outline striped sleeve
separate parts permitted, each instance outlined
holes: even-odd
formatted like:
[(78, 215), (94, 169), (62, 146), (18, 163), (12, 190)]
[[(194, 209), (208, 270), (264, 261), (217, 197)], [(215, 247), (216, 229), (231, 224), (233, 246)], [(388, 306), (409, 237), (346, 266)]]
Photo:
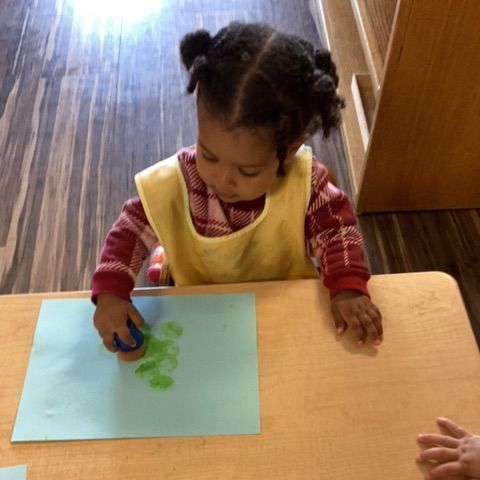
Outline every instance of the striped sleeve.
[(148, 222), (143, 207), (139, 198), (135, 197), (124, 203), (120, 215), (113, 225), (107, 236), (100, 255), (100, 259), (92, 279), (92, 300), (95, 304), (98, 295), (104, 293), (110, 293), (130, 301), (130, 294), (134, 287), (136, 277), (141, 268), (144, 261), (157, 241), (157, 237)]
[(319, 270), (323, 278), (323, 283), (329, 290), (331, 299), (342, 290), (355, 290), (368, 296), (367, 284), (370, 274), (365, 262), (362, 237), (356, 225), (356, 217), (345, 193), (329, 182), (327, 169), (319, 162), (314, 160), (312, 168), (312, 191), (305, 221), (305, 233), (310, 249), (317, 261)]

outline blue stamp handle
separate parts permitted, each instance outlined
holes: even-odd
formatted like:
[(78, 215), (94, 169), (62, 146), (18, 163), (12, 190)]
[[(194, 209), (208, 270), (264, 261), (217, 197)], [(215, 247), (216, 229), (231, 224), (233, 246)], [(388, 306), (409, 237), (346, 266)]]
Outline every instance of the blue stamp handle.
[(136, 345), (133, 347), (121, 341), (116, 333), (114, 337), (114, 342), (121, 351), (126, 352), (131, 352), (136, 350), (142, 346), (144, 342), (144, 337), (142, 332), (137, 328), (133, 322), (129, 319), (127, 322), (127, 326), (132, 336), (136, 342)]

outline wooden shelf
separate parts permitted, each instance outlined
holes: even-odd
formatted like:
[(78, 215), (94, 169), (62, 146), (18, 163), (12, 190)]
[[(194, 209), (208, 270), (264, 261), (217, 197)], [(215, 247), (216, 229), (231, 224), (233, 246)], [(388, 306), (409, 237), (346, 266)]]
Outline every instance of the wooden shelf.
[(359, 40), (355, 19), (351, 7), (350, 0), (310, 0), (310, 7), (313, 17), (317, 23), (317, 29), (322, 32), (325, 25), (327, 40), (326, 45), (332, 52), (332, 57), (336, 64), (340, 80), (338, 89), (340, 95), (345, 98), (347, 106), (343, 113), (342, 132), (353, 194), (356, 198), (365, 165), (365, 151), (350, 86), (352, 77), (356, 72), (368, 72), (361, 44)]
[(398, 0), (351, 0), (352, 9), (354, 13), (358, 30), (373, 88), (374, 95), (377, 96), (383, 81), (384, 67), (391, 32)]
[(364, 149), (366, 152), (368, 146), (370, 131), (372, 126), (376, 103), (371, 81), (370, 75), (366, 74), (354, 74), (352, 78), (351, 90), (363, 143)]
[(356, 206), (358, 212), (480, 208), (480, 169), (479, 165), (480, 139), (478, 132), (480, 105), (478, 82), (480, 73), (479, 48), (480, 2), (476, 0), (445, 0), (440, 8), (435, 0), (400, 0), (389, 45), (381, 91), (378, 99)]
[[(480, 103), (478, 80), (480, 73), (479, 48), (480, 2), (476, 0), (444, 0), (440, 9), (437, 0), (310, 0), (311, 7), (320, 12), (340, 78), (339, 91), (347, 100), (343, 129), (347, 159), (357, 212), (367, 212), (480, 208), (480, 170), (479, 166), (480, 138), (478, 134)], [(366, 72), (369, 72), (373, 91), (368, 86)]]

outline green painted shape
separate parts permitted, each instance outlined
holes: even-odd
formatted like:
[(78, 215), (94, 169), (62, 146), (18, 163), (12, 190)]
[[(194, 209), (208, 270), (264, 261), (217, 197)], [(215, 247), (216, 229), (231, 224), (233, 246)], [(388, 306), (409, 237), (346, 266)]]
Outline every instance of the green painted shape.
[(147, 346), (145, 356), (146, 358), (151, 357), (162, 358), (166, 355), (172, 355), (176, 356), (179, 352), (179, 348), (177, 343), (171, 339), (161, 340), (153, 336), (150, 338), (146, 338)]
[(152, 370), (157, 369), (157, 365), (155, 361), (154, 360), (150, 360), (148, 361), (143, 363), (135, 370), (135, 374), (140, 378), (145, 378)]
[(177, 338), (181, 336), (183, 332), (183, 328), (177, 323), (174, 321), (169, 321), (162, 326), (161, 330), (165, 337), (170, 338)]
[(159, 374), (155, 374), (149, 383), (153, 390), (165, 390), (170, 389), (174, 386), (174, 381), (172, 377), (165, 375)]
[(177, 368), (178, 364), (177, 357), (172, 355), (168, 355), (158, 361), (158, 367), (160, 371), (165, 371), (170, 373), (174, 371)]
[(176, 339), (182, 335), (183, 329), (177, 322), (171, 321), (162, 325), (161, 332), (165, 338), (161, 338), (157, 337), (151, 333), (151, 326), (145, 323), (142, 329), (146, 346), (146, 352), (135, 372), (137, 377), (143, 379), (149, 379), (149, 383), (152, 389), (157, 390), (167, 390), (173, 388), (174, 384), (174, 379), (167, 374), (176, 370), (178, 366), (178, 361), (179, 347)]

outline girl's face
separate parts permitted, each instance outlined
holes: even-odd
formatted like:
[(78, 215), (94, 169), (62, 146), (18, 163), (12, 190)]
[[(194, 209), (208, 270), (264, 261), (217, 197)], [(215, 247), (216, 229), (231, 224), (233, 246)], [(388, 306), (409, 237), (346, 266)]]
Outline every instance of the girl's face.
[(200, 99), (198, 105), (198, 135), (196, 161), (199, 174), (204, 183), (213, 190), (222, 201), (230, 203), (253, 200), (265, 194), (275, 179), (279, 163), (276, 156), (276, 150), (271, 130), (264, 128), (258, 128), (254, 130), (240, 128), (228, 131), (221, 122), (216, 120), (202, 104)]

